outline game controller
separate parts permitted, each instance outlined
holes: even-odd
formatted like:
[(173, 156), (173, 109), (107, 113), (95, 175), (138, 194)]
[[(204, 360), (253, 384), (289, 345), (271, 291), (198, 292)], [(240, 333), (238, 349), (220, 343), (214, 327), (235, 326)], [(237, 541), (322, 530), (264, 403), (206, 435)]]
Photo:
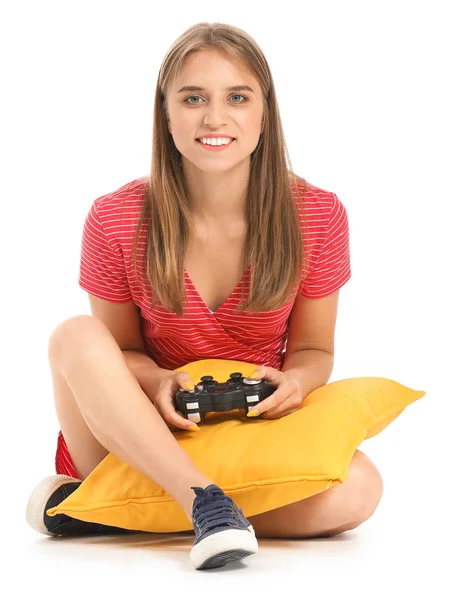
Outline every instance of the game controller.
[(269, 396), (275, 391), (276, 387), (263, 380), (244, 378), (241, 372), (230, 373), (230, 379), (223, 383), (218, 382), (210, 375), (202, 376), (201, 381), (194, 390), (188, 391), (181, 388), (176, 394), (174, 403), (176, 410), (182, 413), (185, 418), (198, 424), (207, 412), (224, 412), (239, 408), (249, 411), (265, 398)]

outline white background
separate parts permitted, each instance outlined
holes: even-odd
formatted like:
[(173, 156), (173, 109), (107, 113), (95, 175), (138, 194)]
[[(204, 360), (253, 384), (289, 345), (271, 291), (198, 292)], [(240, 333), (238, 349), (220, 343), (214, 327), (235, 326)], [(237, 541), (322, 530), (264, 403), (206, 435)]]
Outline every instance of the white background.
[[(455, 208), (457, 201), (457, 26), (455, 2), (288, 2), (178, 2), (3, 2), (0, 9), (1, 91), (0, 130), (2, 217), (1, 239), (2, 427), (1, 435), (3, 544), (8, 558), (4, 566), (18, 597), (31, 592), (43, 597), (125, 598), (127, 594), (157, 594), (163, 583), (188, 597), (200, 593), (234, 594), (240, 585), (269, 597), (298, 589), (318, 597), (370, 598), (436, 592), (441, 599), (456, 598), (453, 567), (456, 561), (457, 515), (453, 488), (456, 483), (456, 345), (457, 327), (455, 286), (457, 271)], [(148, 173), (150, 165), (154, 93), (160, 64), (171, 43), (188, 27), (201, 21), (230, 23), (247, 31), (262, 48), (272, 71), (293, 171), (316, 185), (336, 193), (349, 212), (352, 278), (341, 290), (332, 380), (358, 376), (383, 376), (428, 394), (405, 410), (388, 428), (359, 447), (375, 462), (384, 480), (384, 496), (374, 515), (360, 527), (331, 540), (260, 541), (261, 553), (236, 566), (210, 572), (195, 572), (189, 562), (190, 539), (145, 536), (127, 541), (68, 541), (60, 545), (28, 528), (24, 509), (34, 484), (53, 472), (58, 427), (46, 348), (51, 331), (64, 319), (90, 311), (86, 293), (77, 286), (83, 221), (94, 199)], [(214, 587), (199, 587), (213, 578)]]

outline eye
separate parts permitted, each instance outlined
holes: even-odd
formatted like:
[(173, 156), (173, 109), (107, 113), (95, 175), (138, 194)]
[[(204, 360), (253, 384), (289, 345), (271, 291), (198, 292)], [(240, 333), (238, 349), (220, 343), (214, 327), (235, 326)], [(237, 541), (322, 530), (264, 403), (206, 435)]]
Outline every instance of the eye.
[[(233, 96), (239, 97), (244, 99), (245, 100), (242, 102), (235, 102), (235, 104), (240, 104), (244, 103), (244, 101), (248, 101), (248, 97), (245, 96), (240, 94), (232, 94), (231, 97), (235, 97)], [(193, 105), (199, 104), (199, 102), (193, 103), (195, 102), (187, 102), (189, 99), (194, 98), (200, 98), (200, 96), (189, 96), (191, 97), (187, 97), (184, 101), (184, 103), (187, 103)]]
[[(237, 96), (244, 99), (244, 100), (248, 101), (248, 97), (245, 96), (240, 94), (233, 94), (232, 97), (235, 96)], [(245, 102), (238, 102), (235, 104), (240, 104)]]

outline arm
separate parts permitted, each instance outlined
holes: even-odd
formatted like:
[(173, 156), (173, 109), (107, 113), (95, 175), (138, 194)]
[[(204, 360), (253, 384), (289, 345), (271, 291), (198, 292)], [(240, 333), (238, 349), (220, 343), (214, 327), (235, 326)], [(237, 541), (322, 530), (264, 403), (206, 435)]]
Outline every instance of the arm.
[(122, 350), (124, 356), (127, 364), (130, 370), (137, 380), (142, 389), (152, 402), (158, 386), (162, 377), (170, 371), (160, 368), (145, 352), (134, 350)]
[(168, 370), (160, 368), (148, 354), (141, 328), (140, 311), (137, 305), (132, 301), (125, 303), (115, 303), (101, 299), (89, 293), (89, 298), (92, 315), (101, 321), (108, 329), (123, 353), (128, 367), (149, 399), (153, 401), (156, 391), (161, 379)]
[(282, 371), (296, 377), (300, 381), (302, 390), (302, 397), (303, 399), (314, 390), (326, 384), (330, 377), (333, 369), (334, 361), (334, 356), (323, 350), (313, 349), (305, 349), (294, 352), (286, 353)]
[(295, 377), (300, 381), (304, 398), (315, 389), (326, 384), (332, 373), (334, 362), (334, 335), (337, 316), (339, 290), (331, 294), (320, 298), (308, 298), (299, 294), (293, 307), (290, 317), (289, 335), (283, 365), (281, 370)]

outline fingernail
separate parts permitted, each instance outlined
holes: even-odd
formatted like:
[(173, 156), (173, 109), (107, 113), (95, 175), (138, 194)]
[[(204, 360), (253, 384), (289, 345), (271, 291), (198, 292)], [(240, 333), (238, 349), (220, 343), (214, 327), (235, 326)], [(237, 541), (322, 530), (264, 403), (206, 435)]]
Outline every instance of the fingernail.
[(259, 371), (255, 371), (251, 376), (251, 378), (254, 378), (259, 377), (260, 374)]
[(259, 410), (254, 409), (254, 410), (249, 411), (247, 414), (248, 417), (254, 417), (259, 415), (260, 414)]
[(189, 430), (194, 431), (198, 431), (201, 429), (196, 425), (192, 425), (194, 426), (189, 427)]
[(185, 383), (185, 387), (189, 390), (193, 390), (194, 389), (194, 385), (193, 383), (188, 381), (188, 382)]

